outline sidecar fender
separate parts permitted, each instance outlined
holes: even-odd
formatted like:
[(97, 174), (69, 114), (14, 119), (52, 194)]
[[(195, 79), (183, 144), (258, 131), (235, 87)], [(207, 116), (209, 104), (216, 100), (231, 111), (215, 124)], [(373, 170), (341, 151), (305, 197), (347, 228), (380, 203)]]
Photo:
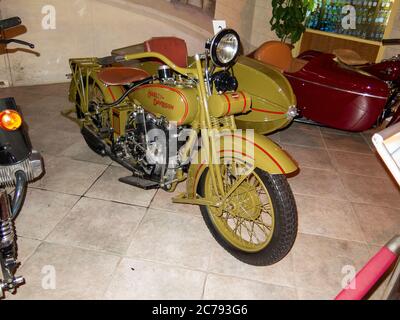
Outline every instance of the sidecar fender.
[[(287, 175), (298, 171), (298, 165), (286, 152), (270, 139), (252, 131), (250, 135), (245, 131), (239, 131), (237, 132), (227, 132), (223, 133), (217, 138), (218, 154), (221, 159), (226, 158), (231, 159), (240, 160), (253, 165), (272, 175)], [(188, 172), (187, 189), (189, 197), (196, 197), (198, 185), (203, 173), (209, 165), (210, 161), (206, 161), (207, 158), (205, 150), (201, 149), (194, 158)]]
[(252, 97), (252, 107), (250, 112), (246, 114), (242, 114), (235, 117), (237, 126), (241, 129), (252, 129), (261, 134), (266, 134), (283, 128), (290, 124), (296, 114), (296, 98), (289, 82), (281, 72), (272, 66), (267, 65), (248, 57), (241, 57), (233, 68), (234, 72), (239, 84), (238, 90), (244, 91)]

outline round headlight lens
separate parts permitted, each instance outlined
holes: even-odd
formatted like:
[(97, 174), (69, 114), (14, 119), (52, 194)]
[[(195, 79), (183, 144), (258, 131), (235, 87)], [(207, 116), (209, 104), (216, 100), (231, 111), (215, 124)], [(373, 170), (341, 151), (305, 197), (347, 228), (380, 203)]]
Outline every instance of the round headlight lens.
[(237, 37), (233, 34), (228, 34), (224, 36), (223, 36), (216, 49), (216, 53), (218, 60), (224, 64), (227, 64), (234, 60), (239, 50), (239, 42)]
[(230, 29), (225, 29), (220, 32), (213, 38), (211, 42), (210, 49), (211, 58), (214, 64), (220, 67), (227, 67), (234, 63), (239, 54), (240, 48), (240, 38), (238, 34), (234, 30)]

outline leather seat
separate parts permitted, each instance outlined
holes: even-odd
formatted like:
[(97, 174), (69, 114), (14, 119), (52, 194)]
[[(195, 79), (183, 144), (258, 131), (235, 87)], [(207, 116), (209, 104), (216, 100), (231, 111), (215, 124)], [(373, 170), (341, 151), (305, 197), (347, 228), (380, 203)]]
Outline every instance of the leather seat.
[(337, 59), (341, 62), (347, 65), (352, 66), (359, 66), (369, 64), (369, 61), (368, 61), (364, 59), (356, 52), (352, 50), (348, 49), (338, 49), (333, 51), (333, 54), (336, 55)]
[(128, 85), (132, 83), (141, 81), (151, 76), (145, 71), (141, 69), (128, 67), (107, 67), (109, 68), (104, 68), (99, 72), (98, 77), (105, 85), (113, 86), (122, 85)]
[(309, 62), (301, 59), (293, 58), (291, 50), (289, 46), (279, 41), (269, 41), (260, 46), (254, 53), (254, 58), (264, 63), (266, 63), (276, 67), (282, 71), (289, 73), (294, 73), (299, 71)]
[(149, 40), (144, 43), (145, 49), (148, 52), (156, 52), (161, 54), (165, 56), (178, 66), (183, 68), (187, 67), (188, 62), (187, 60), (188, 56), (188, 52), (187, 47), (185, 40), (179, 38), (173, 37), (156, 37)]

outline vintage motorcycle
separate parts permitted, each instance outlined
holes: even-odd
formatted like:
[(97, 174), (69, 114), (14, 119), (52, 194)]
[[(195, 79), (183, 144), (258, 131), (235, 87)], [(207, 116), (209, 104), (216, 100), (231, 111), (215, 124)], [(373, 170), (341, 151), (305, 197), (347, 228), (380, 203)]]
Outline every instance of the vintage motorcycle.
[[(14, 275), (18, 265), (17, 258), (17, 245), (14, 224), (13, 222), (19, 213), (23, 205), (26, 192), (27, 184), (39, 178), (44, 173), (42, 156), (32, 149), (26, 126), (23, 121), (22, 115), (13, 98), (8, 97), (6, 98), (0, 98), (0, 260), (1, 268), (4, 280), (0, 280), (0, 299), (6, 290), (14, 294), (17, 287), (24, 283), (24, 278)], [(21, 24), (20, 18), (16, 17), (10, 19), (0, 20), (0, 31), (15, 27)], [(34, 47), (33, 45), (23, 41), (15, 39), (0, 39), (0, 44), (8, 44), (13, 42)], [(16, 187), (12, 199), (6, 189)]]
[[(357, 132), (365, 131), (375, 126), (388, 126), (400, 121), (400, 57), (394, 57), (377, 64), (369, 63), (361, 58), (356, 52), (346, 49), (337, 50), (330, 54), (312, 50), (304, 52), (296, 58), (292, 57), (291, 49), (287, 45), (277, 41), (269, 41), (260, 46), (251, 56), (259, 61), (279, 68), (289, 80), (297, 97), (300, 121), (314, 123), (342, 130)], [(386, 45), (394, 41), (386, 40)]]
[(83, 136), (90, 148), (102, 156), (108, 156), (132, 172), (132, 176), (120, 179), (121, 182), (145, 189), (161, 188), (172, 193), (178, 184), (186, 180), (186, 191), (173, 199), (175, 203), (199, 205), (204, 219), (213, 236), (231, 254), (244, 262), (254, 265), (271, 265), (285, 257), (294, 243), (297, 232), (297, 212), (294, 197), (285, 176), (297, 171), (297, 165), (281, 148), (260, 133), (270, 132), (288, 125), (296, 115), (295, 98), (288, 82), (278, 71), (245, 57), (238, 60), (241, 45), (239, 36), (234, 30), (226, 29), (207, 41), (205, 53), (187, 57), (186, 42), (177, 38), (154, 38), (144, 43), (113, 51), (114, 55), (103, 58), (70, 59), (71, 73), (70, 100), (76, 105), (73, 109), (66, 111), (64, 115), (78, 122)]

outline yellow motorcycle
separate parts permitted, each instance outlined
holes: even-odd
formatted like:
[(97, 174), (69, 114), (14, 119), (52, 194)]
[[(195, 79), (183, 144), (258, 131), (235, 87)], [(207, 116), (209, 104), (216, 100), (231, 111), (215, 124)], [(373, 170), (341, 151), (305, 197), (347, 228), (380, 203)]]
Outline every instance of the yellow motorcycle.
[(226, 29), (207, 41), (205, 53), (188, 57), (185, 41), (175, 38), (154, 38), (142, 44), (116, 50), (111, 57), (70, 59), (71, 75), (70, 99), (76, 106), (63, 114), (78, 122), (83, 136), (90, 148), (102, 156), (108, 156), (132, 172), (132, 176), (121, 178), (121, 182), (145, 189), (161, 188), (168, 192), (173, 192), (178, 184), (186, 181), (186, 191), (172, 200), (177, 203), (199, 205), (204, 219), (211, 233), (224, 248), (243, 262), (254, 265), (271, 265), (283, 259), (291, 249), (297, 235), (297, 212), (294, 197), (285, 176), (297, 171), (297, 165), (281, 148), (265, 136), (261, 135), (287, 126), (297, 114), (295, 97), (287, 80), (276, 70), (249, 58), (239, 56), (241, 45), (239, 36), (234, 30)]

